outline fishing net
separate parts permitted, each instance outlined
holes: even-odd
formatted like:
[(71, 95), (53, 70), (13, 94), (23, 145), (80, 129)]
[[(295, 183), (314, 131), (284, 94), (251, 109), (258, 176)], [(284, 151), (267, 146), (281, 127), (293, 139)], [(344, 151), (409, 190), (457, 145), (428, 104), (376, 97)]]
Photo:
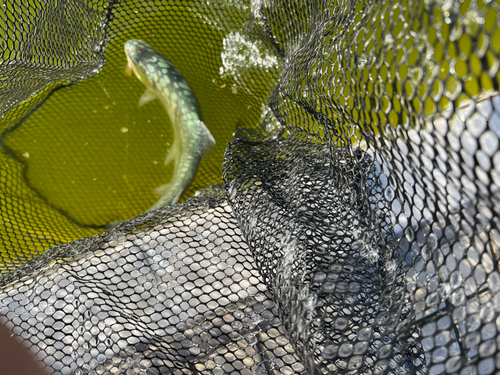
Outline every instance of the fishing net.
[[(3, 2), (0, 12), (1, 73), (0, 232), (1, 271), (0, 320), (53, 374), (471, 374), (492, 374), (500, 371), (500, 276), (498, 263), (500, 195), (500, 99), (499, 92), (500, 4), (497, 0), (348, 2), (278, 0), (189, 2), (137, 1), (112, 2)], [(174, 62), (197, 94), (204, 120), (217, 142), (181, 204), (136, 216), (155, 202), (154, 188), (168, 181), (173, 171), (161, 163), (172, 141), (171, 125), (159, 100), (140, 108), (136, 105), (144, 89), (140, 81), (123, 76), (125, 40), (142, 38)], [(110, 232), (103, 231), (106, 223), (130, 219)]]

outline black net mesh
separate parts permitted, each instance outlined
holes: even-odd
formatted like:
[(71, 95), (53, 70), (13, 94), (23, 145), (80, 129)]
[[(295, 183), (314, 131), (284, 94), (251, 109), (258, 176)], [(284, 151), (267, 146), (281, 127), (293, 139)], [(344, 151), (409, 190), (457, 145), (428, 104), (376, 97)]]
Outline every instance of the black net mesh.
[[(500, 105), (499, 84), (500, 22), (498, 1), (333, 2), (263, 1), (240, 2), (219, 0), (214, 2), (134, 1), (114, 3), (63, 3), (25, 6), (4, 2), (2, 31), (6, 52), (1, 63), (3, 111), (0, 170), (0, 247), (3, 258), (0, 297), (0, 321), (40, 359), (50, 373), (251, 374), (492, 374), (500, 372), (500, 277), (498, 260), (500, 196)], [(105, 224), (140, 214), (155, 201), (154, 188), (173, 172), (161, 164), (172, 135), (164, 108), (158, 102), (137, 108), (143, 85), (123, 76), (125, 40), (141, 37), (175, 62), (197, 94), (206, 125), (218, 143), (184, 198), (193, 197), (178, 205), (143, 214), (104, 234)], [(37, 20), (33, 39), (21, 36)]]

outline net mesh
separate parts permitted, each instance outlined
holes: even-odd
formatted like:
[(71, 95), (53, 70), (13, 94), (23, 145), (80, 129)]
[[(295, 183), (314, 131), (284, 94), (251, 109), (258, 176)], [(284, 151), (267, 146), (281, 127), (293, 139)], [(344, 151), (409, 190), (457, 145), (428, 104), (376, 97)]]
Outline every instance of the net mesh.
[[(394, 1), (382, 2), (274, 1), (130, 2), (52, 6), (37, 14), (35, 2), (25, 9), (13, 3), (4, 3), (4, 38), (12, 55), (4, 55), (4, 101), (1, 177), (2, 252), (5, 272), (0, 281), (0, 319), (41, 361), (50, 373), (254, 374), (401, 374), (491, 374), (499, 372), (500, 278), (497, 249), (500, 239), (498, 224), (500, 172), (499, 3), (495, 1)], [(157, 163), (171, 139), (161, 104), (142, 112), (136, 108), (141, 84), (122, 78), (123, 43), (132, 37), (145, 39), (175, 62), (195, 90), (206, 122), (218, 145), (203, 165), (186, 197), (205, 186), (219, 181), (179, 205), (136, 216), (109, 233), (101, 233), (104, 224), (143, 212), (156, 199), (151, 192), (171, 171)], [(27, 43), (13, 43), (30, 14), (41, 22), (41, 39), (33, 39), (32, 49), (47, 47), (50, 69), (38, 61), (12, 57), (30, 50)], [(47, 80), (22, 81), (11, 61), (23, 61)], [(133, 123), (153, 123), (142, 135)], [(80, 34), (92, 28), (96, 43)], [(15, 13), (26, 15), (9, 22)]]

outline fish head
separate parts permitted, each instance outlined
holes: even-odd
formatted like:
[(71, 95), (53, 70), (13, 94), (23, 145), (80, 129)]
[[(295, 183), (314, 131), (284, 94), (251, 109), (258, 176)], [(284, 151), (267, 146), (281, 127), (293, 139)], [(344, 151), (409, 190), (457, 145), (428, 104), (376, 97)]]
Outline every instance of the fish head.
[(127, 41), (124, 45), (125, 54), (127, 59), (127, 64), (125, 67), (125, 75), (130, 76), (133, 72), (139, 80), (147, 87), (151, 86), (151, 81), (148, 77), (143, 65), (145, 60), (147, 62), (147, 57), (157, 52), (153, 49), (150, 45), (143, 41), (138, 39), (132, 39)]

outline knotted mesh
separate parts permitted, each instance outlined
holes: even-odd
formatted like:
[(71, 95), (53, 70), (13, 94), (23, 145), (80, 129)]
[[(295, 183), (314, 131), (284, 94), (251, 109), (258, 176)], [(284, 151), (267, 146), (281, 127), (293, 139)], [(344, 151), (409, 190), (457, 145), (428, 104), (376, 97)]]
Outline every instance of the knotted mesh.
[[(39, 248), (27, 244), (24, 258), (4, 239), (5, 268), (14, 268), (1, 279), (0, 319), (54, 373), (251, 374), (391, 374), (408, 373), (491, 374), (499, 371), (497, 336), (500, 307), (500, 278), (497, 255), (500, 170), (499, 3), (476, 1), (399, 1), (379, 3), (311, 1), (195, 2), (142, 2), (82, 4), (103, 17), (101, 47), (107, 64), (93, 78), (53, 93), (43, 105), (37, 106), (50, 84), (19, 107), (27, 116), (9, 112), (4, 121), (4, 165), (20, 165), (27, 173), (2, 172), (2, 193), (8, 198), (22, 191), (39, 219), (44, 211), (53, 221), (36, 220), (28, 225), (23, 216), (27, 206), (2, 205), (2, 216), (16, 219), (19, 226), (39, 225), (56, 244), (85, 234), (100, 233), (104, 224), (145, 210), (154, 199), (150, 189), (160, 182), (159, 171), (130, 160), (129, 172), (117, 183), (131, 199), (121, 205), (104, 193), (78, 196), (78, 187), (53, 194), (41, 182), (36, 166), (57, 164), (61, 156), (37, 160), (23, 155), (21, 146), (30, 144), (29, 129), (40, 129), (36, 139), (61, 145), (76, 134), (96, 134), (107, 143), (118, 132), (129, 134), (130, 129), (114, 117), (153, 122), (167, 117), (160, 105), (136, 116), (138, 96), (117, 73), (123, 63), (122, 45), (128, 38), (143, 38), (174, 61), (192, 85), (218, 148), (202, 167), (189, 194), (206, 185), (224, 180), (179, 205), (140, 215), (114, 230), (54, 247), (20, 266), (13, 267), (49, 246), (36, 231), (32, 232)], [(80, 179), (93, 173), (113, 174), (119, 163), (100, 156), (81, 164)], [(49, 132), (42, 127), (56, 112), (60, 125), (94, 122), (109, 125), (97, 133), (79, 126), (66, 133)], [(147, 161), (159, 159), (151, 145), (151, 154), (139, 154), (149, 138), (138, 138), (137, 148), (120, 146), (118, 153), (133, 150)], [(26, 242), (28, 231), (7, 231), (4, 237)], [(69, 52), (63, 69), (67, 75), (71, 64), (81, 67)], [(159, 150), (172, 135), (158, 125), (164, 135)], [(110, 112), (89, 109), (110, 103)], [(44, 73), (44, 66), (35, 64), (33, 69)], [(52, 22), (69, 25), (59, 17)]]

